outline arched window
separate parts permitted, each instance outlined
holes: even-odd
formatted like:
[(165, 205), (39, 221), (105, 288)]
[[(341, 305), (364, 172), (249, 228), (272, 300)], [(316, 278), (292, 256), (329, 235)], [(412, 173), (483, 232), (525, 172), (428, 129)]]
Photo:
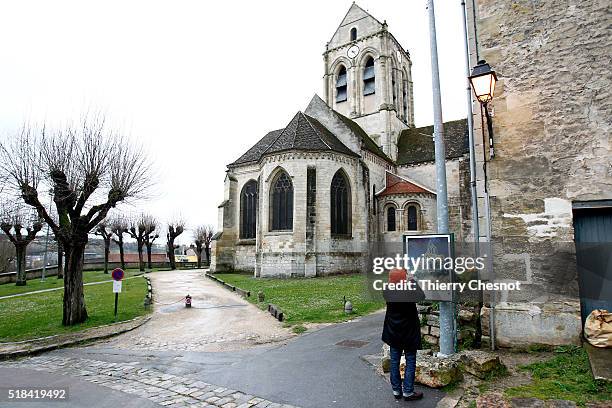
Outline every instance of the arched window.
[(417, 205), (416, 204), (412, 204), (407, 206), (407, 230), (411, 231), (415, 231), (419, 230), (419, 209)]
[(357, 29), (356, 27), (352, 27), (350, 31), (350, 41), (355, 41), (357, 38)]
[(392, 83), (392, 94), (393, 106), (397, 108), (397, 101), (396, 82), (396, 71), (393, 67), (391, 75)]
[(339, 170), (334, 176), (331, 183), (331, 200), (330, 204), (331, 214), (331, 231), (332, 235), (349, 235), (351, 232), (351, 193), (349, 183), (343, 171)]
[(272, 184), (271, 193), (271, 230), (281, 231), (284, 230), (292, 230), (293, 226), (293, 186), (290, 177), (283, 171), (278, 174)]
[(393, 206), (389, 206), (387, 209), (387, 231), (396, 231), (396, 208)]
[(240, 199), (241, 222), (240, 227), (240, 238), (246, 239), (256, 238), (256, 227), (257, 205), (258, 198), (257, 185), (257, 181), (251, 180), (245, 184), (241, 192)]
[(363, 95), (370, 95), (375, 93), (375, 74), (374, 59), (371, 57), (369, 57), (366, 62), (364, 69), (363, 80)]
[(336, 84), (336, 102), (343, 102), (347, 100), (347, 73), (346, 68), (342, 65), (339, 70), (337, 75)]

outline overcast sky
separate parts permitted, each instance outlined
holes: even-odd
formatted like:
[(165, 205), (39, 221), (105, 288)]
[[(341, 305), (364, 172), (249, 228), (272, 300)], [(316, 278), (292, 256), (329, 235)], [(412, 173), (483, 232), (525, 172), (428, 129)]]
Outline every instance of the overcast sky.
[[(325, 46), (351, 5), (351, 1), (325, 0), (293, 1), (60, 1), (20, 1), (2, 1), (0, 11), (0, 136), (11, 135), (25, 120), (55, 124), (77, 117), (89, 109), (102, 110), (114, 126), (145, 145), (157, 170), (155, 196), (141, 206), (162, 220), (181, 215), (190, 226), (217, 222), (217, 205), (222, 201), (225, 166), (237, 158), (268, 131), (284, 127), (298, 110), (304, 110), (314, 92), (322, 95), (323, 53)], [(392, 33), (412, 55), (416, 126), (432, 123), (431, 86), (428, 23), (424, 0), (363, 0), (356, 3), (381, 21), (386, 20)], [(466, 117), (463, 46), (460, 1), (437, 0), (436, 7), (444, 121)]]

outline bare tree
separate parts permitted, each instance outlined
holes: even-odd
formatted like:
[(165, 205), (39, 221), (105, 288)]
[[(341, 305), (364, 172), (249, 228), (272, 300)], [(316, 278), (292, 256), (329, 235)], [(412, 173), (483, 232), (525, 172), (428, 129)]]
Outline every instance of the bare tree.
[(144, 238), (144, 242), (147, 250), (147, 257), (148, 269), (152, 269), (152, 247), (154, 242), (159, 236), (158, 232), (160, 227), (158, 222), (155, 218), (151, 216), (147, 216), (145, 220), (143, 220), (147, 231)]
[(142, 214), (137, 217), (131, 219), (129, 227), (127, 233), (136, 241), (139, 258), (139, 267), (140, 271), (144, 271), (145, 267), (143, 253), (146, 237), (153, 231), (148, 228), (155, 228), (155, 223), (152, 216), (146, 214)]
[(115, 238), (112, 238), (112, 240), (119, 248), (121, 268), (125, 270), (124, 238), (124, 234), (128, 233), (129, 225), (129, 221), (125, 217), (121, 216), (115, 216), (110, 222), (110, 228)]
[(184, 232), (185, 223), (181, 220), (176, 220), (168, 222), (167, 231), (167, 252), (169, 260), (171, 270), (176, 269), (175, 250), (179, 247), (175, 243), (175, 239)]
[(15, 261), (15, 247), (5, 234), (0, 234), (0, 273), (8, 272), (10, 265)]
[(210, 246), (214, 233), (215, 233), (213, 225), (201, 225), (196, 228), (194, 232), (196, 250), (198, 262), (198, 268), (201, 268), (202, 262), (202, 251), (205, 251), (206, 258), (210, 263)]
[[(80, 323), (87, 319), (83, 287), (83, 259), (89, 233), (108, 215), (109, 211), (122, 201), (142, 196), (149, 185), (150, 170), (148, 161), (142, 150), (135, 148), (118, 134), (108, 130), (103, 118), (85, 118), (78, 127), (68, 126), (51, 133), (44, 127), (38, 132), (27, 126), (23, 127), (21, 132), (5, 143), (0, 144), (0, 179), (6, 189), (11, 189), (29, 205), (37, 211), (38, 216), (47, 222), (64, 247), (68, 260), (65, 271), (63, 305), (63, 325), (72, 325)], [(51, 189), (59, 220), (55, 222), (41, 201), (40, 196), (44, 188)]]
[(27, 247), (35, 238), (37, 233), (42, 229), (43, 225), (42, 221), (34, 211), (27, 209), (22, 205), (16, 204), (3, 203), (0, 215), (0, 228), (8, 238), (15, 248), (17, 273), (16, 278), (16, 286), (25, 286), (27, 282), (26, 271), (26, 257)]
[(109, 221), (104, 220), (99, 223), (94, 233), (102, 237), (104, 244), (104, 273), (107, 274), (109, 273), (108, 265), (109, 261), (110, 247), (113, 234)]

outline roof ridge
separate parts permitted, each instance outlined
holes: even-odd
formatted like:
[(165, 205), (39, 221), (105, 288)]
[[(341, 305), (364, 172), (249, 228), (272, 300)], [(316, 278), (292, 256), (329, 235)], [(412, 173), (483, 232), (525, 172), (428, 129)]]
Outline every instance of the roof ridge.
[[(279, 134), (270, 144), (262, 153), (261, 156), (262, 156), (268, 152), (268, 151), (277, 141), (283, 135), (287, 129), (287, 128), (293, 121), (301, 112), (302, 111), (298, 111), (285, 127), (282, 130)], [(295, 143), (295, 131), (294, 134), (293, 143)]]
[(399, 174), (392, 173), (387, 170), (386, 169), (386, 173), (388, 173), (402, 180), (402, 181), (407, 182), (422, 188), (432, 193), (436, 194), (436, 192), (435, 192), (429, 188), (413, 180), (409, 179), (406, 177), (402, 176)]

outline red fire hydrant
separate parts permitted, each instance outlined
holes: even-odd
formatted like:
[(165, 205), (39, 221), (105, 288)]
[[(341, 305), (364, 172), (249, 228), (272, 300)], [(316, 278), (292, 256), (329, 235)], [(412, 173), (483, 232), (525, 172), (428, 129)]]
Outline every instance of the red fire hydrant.
[(191, 301), (192, 299), (190, 295), (188, 294), (185, 298), (185, 307), (187, 308), (191, 308)]

